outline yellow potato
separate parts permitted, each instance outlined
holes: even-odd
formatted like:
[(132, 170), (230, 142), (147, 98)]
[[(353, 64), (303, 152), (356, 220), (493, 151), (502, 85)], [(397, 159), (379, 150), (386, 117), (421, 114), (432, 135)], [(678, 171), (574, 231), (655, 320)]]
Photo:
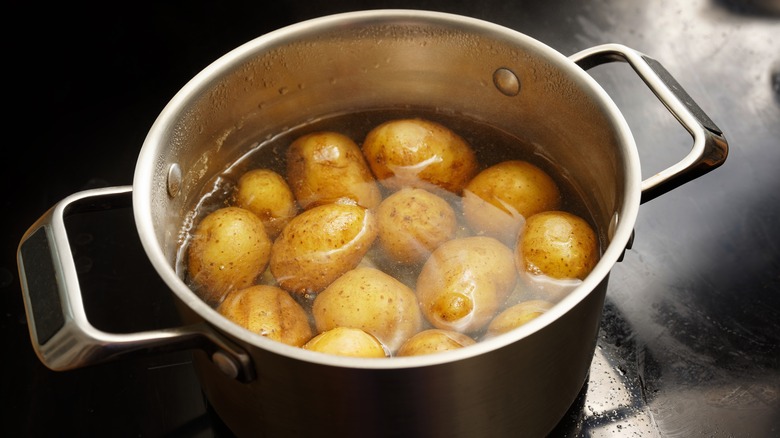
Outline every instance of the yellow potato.
[(396, 356), (414, 356), (430, 354), (461, 348), (476, 343), (474, 339), (464, 334), (453, 331), (437, 329), (428, 329), (416, 334), (403, 343), (397, 352)]
[(356, 267), (374, 242), (377, 234), (374, 214), (362, 207), (352, 204), (331, 203), (312, 208), (303, 212), (291, 220), (273, 244), (270, 260), (270, 271), (280, 286), (287, 291), (300, 294), (315, 293), (319, 292), (344, 273)]
[(510, 160), (492, 166), (480, 172), (465, 186), (463, 200), (463, 214), (470, 227), (477, 233), (495, 237), (506, 243), (514, 243), (525, 219), (539, 212), (558, 209), (561, 203), (560, 191), (555, 181), (542, 169), (526, 161)]
[(478, 166), (476, 157), (470, 145), (461, 137), (446, 127), (431, 121), (420, 119), (400, 119), (386, 122), (376, 127), (369, 132), (363, 142), (362, 149), (371, 169), (381, 184), (388, 188), (395, 190), (405, 187), (415, 187), (424, 188), (439, 187), (459, 195), (466, 184), (474, 175)]
[(507, 332), (524, 324), (541, 315), (552, 307), (554, 303), (544, 300), (529, 300), (514, 305), (501, 312), (489, 323), (485, 337), (490, 337)]
[(495, 315), (515, 286), (517, 278), (513, 252), (505, 245), (492, 237), (475, 236), (454, 239), (444, 243), (435, 250), (423, 266), (417, 281), (416, 290), (423, 314), (430, 323), (437, 328), (465, 333), (475, 332), (483, 328)]
[(192, 238), (188, 250), (188, 275), (198, 286), (197, 291), (205, 301), (215, 305), (231, 290), (245, 288), (253, 284), (255, 280), (266, 268), (269, 262), (271, 242), (260, 219), (250, 211), (237, 207), (224, 207), (205, 216), (192, 234)]
[(275, 286), (265, 285), (256, 285), (243, 289), (230, 291), (217, 308), (218, 312), (235, 323), (251, 331), (276, 341), (299, 347), (311, 339), (313, 335), (308, 315), (302, 306), (291, 297), (288, 292)]
[(317, 330), (321, 332), (341, 326), (359, 328), (371, 334), (381, 341), (390, 351), (394, 351), (407, 339), (421, 330), (423, 321), (415, 293), (405, 285), (389, 275), (377, 269), (365, 267), (359, 267), (347, 272), (332, 283), (315, 298), (312, 310)]
[(309, 350), (329, 354), (354, 357), (375, 358), (384, 358), (389, 356), (381, 342), (376, 338), (370, 334), (360, 329), (345, 327), (337, 327), (330, 330), (320, 333), (305, 344), (303, 348)]
[(436, 195), (423, 189), (413, 188), (404, 188), (387, 197), (379, 206), (376, 213), (378, 226), (378, 237), (379, 243), (385, 254), (395, 261), (404, 264), (411, 264), (423, 262), (437, 246), (453, 237), (457, 228), (457, 221), (455, 212), (448, 202)]
[(576, 215), (562, 211), (550, 211), (533, 215), (527, 219), (523, 232), (519, 237), (516, 252), (516, 262), (518, 270), (524, 270), (532, 274), (543, 274), (552, 278), (565, 279), (584, 279), (593, 268), (598, 260), (599, 256), (598, 240), (595, 232), (588, 222)]
[(298, 202), (305, 209), (346, 198), (366, 208), (375, 208), (381, 200), (381, 193), (360, 149), (354, 141), (347, 136), (334, 132), (317, 132), (300, 137), (292, 143), (287, 152), (287, 177)]
[(254, 213), (262, 220), (269, 237), (274, 238), (280, 233), (282, 228), (297, 214), (298, 208), (293, 194), (287, 183), (281, 175), (269, 169), (253, 169), (243, 174), (240, 178), (234, 192), (235, 206), (244, 208)]

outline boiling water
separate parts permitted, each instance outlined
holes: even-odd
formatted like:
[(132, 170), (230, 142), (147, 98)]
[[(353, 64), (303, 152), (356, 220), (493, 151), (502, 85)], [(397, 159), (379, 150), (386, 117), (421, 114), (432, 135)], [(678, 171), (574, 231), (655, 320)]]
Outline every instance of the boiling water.
[[(200, 218), (217, 209), (230, 205), (233, 201), (231, 196), (241, 175), (250, 169), (261, 168), (270, 169), (284, 176), (286, 172), (286, 149), (298, 137), (315, 131), (334, 131), (349, 136), (360, 146), (367, 133), (372, 129), (385, 121), (402, 118), (422, 118), (438, 122), (452, 130), (465, 139), (472, 147), (479, 163), (479, 170), (507, 160), (523, 160), (531, 162), (546, 171), (558, 183), (562, 199), (561, 209), (575, 214), (587, 220), (593, 226), (594, 222), (580, 193), (581, 188), (544, 153), (544, 145), (533, 144), (483, 122), (470, 118), (437, 111), (414, 109), (396, 109), (368, 111), (336, 115), (319, 119), (281, 133), (247, 148), (247, 153), (214, 178), (197, 202), (191, 209), (182, 232), (183, 236), (178, 265), (180, 272), (193, 290), (197, 293), (198, 289), (186, 273), (186, 249), (190, 230), (194, 229)], [(542, 276), (522, 275), (517, 287), (505, 304), (505, 308), (524, 300), (543, 299), (556, 303), (581, 282), (580, 280), (557, 280)], [(414, 290), (417, 276), (421, 267), (396, 264), (385, 259), (375, 244), (361, 264), (378, 268), (393, 276)], [(447, 200), (459, 216), (457, 236), (473, 235), (461, 216), (460, 198), (453, 194)], [(316, 294), (302, 296), (292, 294), (306, 309), (310, 309)], [(256, 281), (263, 284), (275, 284), (272, 276), (267, 272)], [(603, 247), (604, 237), (602, 231), (594, 226)], [(390, 193), (379, 184), (384, 198)]]

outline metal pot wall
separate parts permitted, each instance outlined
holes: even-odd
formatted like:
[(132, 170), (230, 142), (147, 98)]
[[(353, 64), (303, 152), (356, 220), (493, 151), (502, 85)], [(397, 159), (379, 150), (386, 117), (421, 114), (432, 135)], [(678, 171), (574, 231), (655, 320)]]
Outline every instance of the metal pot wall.
[[(259, 37), (221, 57), (190, 81), (166, 106), (151, 129), (140, 152), (132, 187), (114, 187), (77, 193), (60, 202), (33, 225), (20, 243), (18, 260), (32, 342), (42, 362), (53, 370), (68, 370), (128, 356), (177, 349), (194, 349), (203, 390), (222, 419), (237, 435), (266, 436), (543, 436), (563, 417), (586, 380), (593, 353), (610, 270), (630, 244), (639, 204), (722, 165), (728, 152), (724, 136), (657, 61), (626, 47), (610, 43), (567, 57), (528, 36), (497, 25), (465, 17), (426, 11), (380, 10), (343, 14), (306, 21)], [(548, 312), (512, 332), (466, 348), (434, 355), (378, 360), (323, 355), (273, 341), (247, 331), (223, 318), (187, 287), (177, 263), (184, 220), (210, 180), (260, 140), (327, 115), (379, 108), (427, 108), (480, 120), (545, 148), (543, 153), (579, 185), (606, 244), (599, 263), (581, 285)], [(179, 300), (184, 327), (127, 334), (105, 333), (90, 325), (85, 313), (63, 219), (70, 214), (132, 202), (139, 237), (153, 266)], [(694, 138), (692, 150), (676, 164), (643, 181), (634, 140), (618, 108), (584, 69), (611, 61), (627, 61)]]

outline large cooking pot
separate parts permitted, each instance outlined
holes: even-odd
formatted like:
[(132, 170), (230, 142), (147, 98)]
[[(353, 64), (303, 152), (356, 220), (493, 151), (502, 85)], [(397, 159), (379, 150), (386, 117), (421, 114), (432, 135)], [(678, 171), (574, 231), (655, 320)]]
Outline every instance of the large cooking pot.
[[(41, 361), (52, 370), (68, 370), (140, 353), (192, 349), (203, 390), (222, 420), (239, 436), (434, 436), (451, 437), (545, 435), (559, 422), (586, 381), (594, 351), (609, 272), (628, 247), (640, 204), (721, 165), (727, 156), (727, 144), (721, 132), (657, 61), (624, 46), (611, 44), (592, 48), (568, 57), (519, 32), (476, 19), (435, 12), (399, 10), (378, 10), (341, 14), (307, 21), (266, 34), (227, 53), (196, 76), (170, 101), (151, 128), (140, 152), (132, 187), (115, 187), (79, 192), (58, 203), (30, 228), (19, 245), (18, 262), (32, 343)], [(254, 145), (283, 131), (327, 115), (378, 108), (425, 108), (473, 118), (544, 147), (544, 154), (585, 189), (584, 198), (606, 243), (601, 259), (583, 283), (542, 316), (511, 332), (459, 350), (425, 356), (385, 359), (364, 359), (325, 355), (282, 344), (249, 332), (223, 318), (189, 289), (177, 264), (185, 218), (207, 183)], [(140, 239), (152, 265), (177, 298), (184, 326), (129, 334), (106, 333), (91, 326), (85, 313), (64, 221), (67, 215), (131, 202)], [(675, 165), (642, 181), (635, 142), (619, 109), (584, 69), (612, 61), (626, 61), (693, 137), (693, 149)]]

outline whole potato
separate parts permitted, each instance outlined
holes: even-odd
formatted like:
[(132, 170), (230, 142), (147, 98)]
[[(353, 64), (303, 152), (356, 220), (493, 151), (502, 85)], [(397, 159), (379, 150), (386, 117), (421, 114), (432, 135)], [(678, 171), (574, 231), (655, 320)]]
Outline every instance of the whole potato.
[(588, 222), (576, 215), (562, 211), (548, 211), (531, 216), (527, 220), (523, 231), (519, 237), (516, 252), (516, 262), (518, 270), (523, 270), (532, 274), (540, 274), (559, 279), (584, 279), (593, 268), (598, 260), (599, 255), (598, 240), (595, 232)]
[(372, 358), (383, 358), (388, 357), (388, 353), (380, 341), (372, 335), (358, 328), (342, 327), (337, 327), (330, 330), (320, 333), (306, 343), (303, 348), (311, 351), (315, 351), (323, 353), (343, 356)]
[(447, 330), (435, 329), (427, 329), (416, 334), (403, 343), (397, 352), (396, 356), (414, 356), (431, 354), (460, 348), (477, 343), (474, 339), (462, 333)]
[(465, 186), (463, 198), (463, 214), (470, 227), (477, 233), (495, 237), (506, 243), (514, 243), (525, 219), (539, 212), (558, 209), (561, 203), (560, 191), (555, 181), (542, 169), (526, 161), (518, 160), (511, 160), (502, 162), (482, 170)]
[(245, 288), (253, 284), (255, 280), (266, 268), (269, 262), (271, 242), (259, 217), (247, 210), (237, 207), (225, 207), (212, 212), (202, 219), (192, 234), (188, 250), (188, 275), (198, 286), (197, 291), (207, 303), (216, 304), (231, 290)]
[(359, 328), (371, 334), (381, 341), (391, 352), (396, 350), (405, 340), (421, 330), (423, 321), (415, 293), (405, 285), (389, 275), (377, 269), (365, 267), (359, 267), (345, 273), (318, 295), (314, 301), (312, 311), (317, 330), (321, 332), (340, 326)]
[(302, 306), (291, 297), (289, 293), (278, 287), (269, 285), (257, 285), (246, 288), (229, 292), (217, 308), (218, 312), (235, 323), (253, 332), (282, 343), (300, 347), (311, 339), (313, 335), (308, 315)]
[(381, 202), (376, 212), (378, 228), (378, 241), (385, 254), (394, 261), (404, 264), (413, 264), (423, 262), (437, 246), (453, 237), (457, 228), (457, 221), (455, 212), (448, 202), (436, 195), (423, 189), (415, 188), (404, 188), (394, 193)]
[(418, 277), (416, 289), (422, 312), (428, 321), (437, 328), (465, 333), (475, 332), (483, 328), (492, 319), (513, 289), (517, 280), (517, 273), (514, 262), (513, 252), (505, 245), (496, 239), (484, 236), (473, 236), (450, 240), (437, 248), (425, 263)]
[(234, 205), (248, 210), (256, 214), (262, 221), (270, 238), (274, 238), (280, 233), (282, 228), (297, 214), (298, 208), (293, 194), (287, 183), (281, 175), (269, 169), (254, 169), (244, 173), (240, 178), (234, 191)]
[(552, 307), (554, 303), (544, 300), (528, 300), (514, 305), (506, 309), (499, 314), (489, 323), (485, 337), (495, 336), (507, 332), (524, 324), (541, 315)]
[(340, 276), (358, 265), (375, 240), (377, 233), (375, 217), (371, 211), (353, 204), (332, 203), (314, 207), (301, 213), (290, 221), (273, 244), (270, 260), (270, 272), (283, 289), (297, 294), (318, 293)]
[(456, 194), (460, 195), (464, 186), (474, 175), (478, 166), (476, 157), (470, 145), (461, 137), (443, 125), (432, 121), (421, 119), (400, 119), (389, 121), (376, 126), (366, 136), (361, 147), (371, 169), (381, 184), (388, 188), (395, 190), (405, 187), (418, 187), (422, 188), (439, 187)]
[(287, 177), (298, 202), (305, 209), (347, 198), (366, 208), (375, 208), (381, 200), (381, 193), (360, 149), (352, 139), (339, 133), (326, 131), (308, 134), (298, 138), (290, 146), (287, 152)]

